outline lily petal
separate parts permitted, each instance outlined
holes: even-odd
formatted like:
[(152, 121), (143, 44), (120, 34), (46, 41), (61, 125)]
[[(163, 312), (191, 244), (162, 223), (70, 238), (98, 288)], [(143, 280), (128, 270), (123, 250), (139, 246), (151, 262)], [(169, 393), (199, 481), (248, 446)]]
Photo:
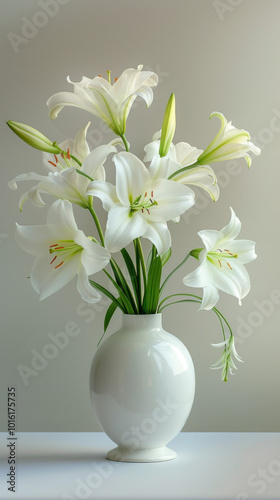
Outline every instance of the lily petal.
[(50, 259), (49, 252), (44, 250), (37, 257), (32, 268), (30, 277), (32, 286), (36, 292), (40, 294), (40, 300), (45, 299), (65, 286), (73, 279), (76, 274), (80, 259), (79, 255), (70, 259), (65, 261), (62, 266), (58, 269), (50, 265)]
[(205, 286), (203, 290), (203, 296), (200, 308), (198, 309), (200, 310), (204, 309), (209, 310), (213, 308), (216, 304), (217, 303), (219, 298), (219, 294), (217, 288), (210, 284), (206, 286)]
[(151, 181), (150, 185), (146, 186), (147, 191), (153, 191), (153, 197), (156, 201), (157, 205), (152, 206), (149, 210), (150, 213), (145, 213), (146, 218), (156, 222), (163, 222), (172, 220), (181, 215), (194, 205), (195, 196), (193, 191), (188, 187), (178, 183), (164, 179), (155, 182)]
[(116, 168), (116, 192), (120, 201), (123, 205), (130, 206), (135, 199), (145, 190), (145, 185), (149, 182), (150, 178), (147, 169), (140, 159), (131, 153), (127, 152), (121, 152), (113, 157)]
[(231, 214), (231, 218), (229, 224), (224, 227), (221, 231), (222, 238), (221, 239), (222, 241), (233, 240), (239, 235), (241, 228), (241, 223), (239, 219), (236, 215), (233, 209), (230, 207)]
[(52, 225), (61, 226), (67, 229), (74, 230), (78, 230), (77, 225), (75, 220), (72, 206), (70, 202), (66, 200), (62, 201), (58, 200), (53, 203), (49, 209), (47, 217), (47, 224)]
[(163, 255), (171, 246), (171, 235), (166, 223), (162, 222), (154, 222), (152, 223), (148, 223), (147, 228), (143, 236), (143, 237), (148, 239), (154, 244), (157, 249), (159, 255)]
[(92, 178), (96, 180), (100, 180), (105, 181), (105, 171), (103, 165), (109, 154), (113, 153), (117, 153), (117, 149), (113, 146), (109, 145), (101, 145), (93, 150), (86, 158), (82, 166), (82, 171)]
[(101, 299), (101, 295), (100, 294), (95, 288), (90, 285), (87, 272), (84, 266), (81, 266), (79, 271), (78, 274), (77, 284), (77, 288), (83, 300), (89, 303), (96, 303)]
[(116, 192), (116, 187), (109, 182), (99, 181), (97, 180), (89, 183), (86, 195), (92, 195), (97, 197), (101, 199), (103, 207), (106, 211), (109, 211), (113, 205), (119, 201)]
[(130, 208), (125, 207), (118, 203), (109, 210), (107, 225), (105, 235), (105, 247), (112, 253), (116, 252), (125, 247), (135, 239), (143, 235), (147, 228), (147, 223), (141, 215), (137, 213), (130, 217)]

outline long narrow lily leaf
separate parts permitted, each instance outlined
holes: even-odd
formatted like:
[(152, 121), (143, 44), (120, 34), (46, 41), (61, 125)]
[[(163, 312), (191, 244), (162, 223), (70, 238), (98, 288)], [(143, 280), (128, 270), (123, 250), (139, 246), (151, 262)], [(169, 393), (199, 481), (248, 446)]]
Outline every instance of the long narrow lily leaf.
[(129, 300), (125, 294), (122, 289), (118, 284), (106, 270), (104, 270), (105, 273), (111, 282), (112, 282), (119, 294), (125, 310), (124, 312), (128, 314), (134, 314), (134, 310)]
[(139, 279), (141, 284), (141, 280), (140, 269), (142, 270), (142, 274), (144, 290), (145, 293), (147, 282), (147, 274), (146, 265), (144, 257), (140, 238), (136, 238), (134, 241), (135, 249), (136, 260), (137, 274), (139, 269)]
[(170, 248), (162, 255), (161, 256), (162, 266), (164, 266), (168, 261), (171, 256), (172, 251), (170, 246)]
[(162, 262), (160, 256), (154, 258), (152, 262), (149, 270), (147, 284), (146, 289), (143, 300), (143, 310), (145, 314), (152, 314), (156, 313), (159, 299), (160, 284), (162, 268)]
[(108, 297), (113, 302), (117, 305), (115, 306), (118, 307), (125, 313), (126, 312), (124, 307), (121, 301), (117, 298), (104, 287), (101, 285), (92, 280), (89, 280), (90, 284), (99, 291)]
[(131, 257), (128, 252), (124, 247), (121, 251), (124, 260), (128, 271), (129, 273), (131, 282), (133, 287), (135, 298), (137, 303), (138, 311), (140, 310), (141, 304), (141, 286), (139, 290), (139, 284), (138, 282), (136, 269)]
[(133, 295), (127, 282), (120, 268), (116, 262), (112, 259), (111, 260), (111, 266), (113, 270), (115, 278), (119, 286), (130, 302), (133, 309), (136, 314), (137, 312), (137, 307), (135, 303)]
[(112, 302), (108, 308), (104, 319), (104, 331), (97, 345), (97, 347), (99, 346), (105, 334), (110, 322), (113, 315), (117, 308), (117, 307), (116, 303)]
[(151, 250), (148, 255), (147, 262), (147, 271), (148, 273), (152, 262), (156, 256), (157, 252), (157, 250), (155, 246), (156, 245), (153, 245)]
[[(142, 300), (142, 291), (141, 272), (141, 266), (139, 254), (138, 249), (136, 242), (136, 240), (134, 240), (135, 257), (136, 267), (136, 276), (137, 282), (138, 296), (140, 299), (140, 304)], [(140, 305), (139, 313), (141, 314), (142, 310)]]

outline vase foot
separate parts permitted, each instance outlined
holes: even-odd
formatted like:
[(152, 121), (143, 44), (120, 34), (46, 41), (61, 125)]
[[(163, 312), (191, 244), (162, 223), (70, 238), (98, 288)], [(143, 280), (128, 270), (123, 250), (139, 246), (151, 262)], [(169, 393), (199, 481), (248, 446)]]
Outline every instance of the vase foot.
[(177, 454), (172, 450), (166, 447), (146, 449), (134, 449), (122, 448), (118, 446), (107, 453), (107, 459), (109, 460), (123, 462), (133, 462), (138, 463), (159, 462), (172, 460), (176, 458)]

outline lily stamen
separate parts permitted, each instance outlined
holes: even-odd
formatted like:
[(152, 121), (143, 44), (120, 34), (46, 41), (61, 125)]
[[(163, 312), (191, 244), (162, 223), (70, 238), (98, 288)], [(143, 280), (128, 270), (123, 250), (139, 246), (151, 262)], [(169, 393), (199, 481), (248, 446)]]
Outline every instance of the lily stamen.
[(53, 162), (49, 160), (48, 163), (50, 163), (52, 166), (57, 167), (56, 163)]
[(63, 261), (56, 266), (55, 267), (56, 270), (58, 268), (65, 262)]
[(151, 191), (151, 197), (147, 198), (148, 196), (148, 192), (145, 192), (144, 196), (140, 195), (132, 202), (131, 207), (131, 213), (141, 210), (143, 214), (145, 209), (150, 216), (150, 213), (149, 208), (150, 208), (155, 205), (159, 205), (157, 201), (153, 200), (153, 191)]
[(227, 249), (224, 249), (218, 248), (214, 251), (209, 251), (208, 254), (207, 258), (214, 264), (215, 263), (215, 259), (217, 259), (220, 268), (224, 267), (223, 266), (223, 263), (226, 263), (228, 267), (232, 270), (232, 266), (227, 262), (228, 259), (233, 258), (238, 258), (238, 254), (234, 254)]

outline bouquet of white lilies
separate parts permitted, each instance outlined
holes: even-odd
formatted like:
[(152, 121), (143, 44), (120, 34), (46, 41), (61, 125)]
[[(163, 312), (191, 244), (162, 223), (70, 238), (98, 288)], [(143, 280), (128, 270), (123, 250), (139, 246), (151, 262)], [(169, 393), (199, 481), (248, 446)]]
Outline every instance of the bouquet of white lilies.
[[(112, 85), (110, 71), (107, 80), (100, 76), (90, 79), (85, 77), (78, 83), (74, 83), (74, 92), (63, 92), (53, 95), (47, 102), (50, 118), (55, 119), (64, 106), (74, 106), (90, 112), (107, 124), (117, 137), (109, 143), (90, 150), (86, 138), (90, 122), (72, 138), (60, 144), (51, 141), (33, 127), (12, 121), (6, 123), (23, 140), (33, 147), (43, 151), (43, 163), (47, 170), (46, 175), (33, 172), (17, 175), (8, 185), (16, 190), (18, 181), (37, 181), (20, 199), (20, 211), (26, 199), (40, 207), (45, 205), (41, 194), (48, 194), (58, 199), (49, 208), (46, 225), (32, 226), (16, 226), (16, 241), (26, 251), (36, 257), (29, 279), (42, 300), (61, 289), (77, 275), (77, 288), (83, 300), (93, 303), (99, 301), (104, 293), (111, 301), (104, 320), (104, 334), (116, 309), (120, 309), (125, 314), (154, 314), (177, 302), (197, 302), (201, 309), (212, 309), (218, 317), (222, 330), (223, 342), (215, 345), (223, 348), (223, 354), (213, 368), (222, 368), (222, 379), (226, 380), (236, 367), (233, 358), (241, 361), (235, 349), (231, 327), (216, 306), (220, 291), (236, 296), (240, 302), (250, 291), (250, 279), (244, 265), (256, 258), (254, 241), (236, 239), (242, 226), (232, 208), (230, 222), (221, 231), (205, 230), (198, 232), (205, 248), (192, 249), (172, 271), (162, 279), (162, 270), (171, 255), (171, 237), (168, 222), (179, 222), (181, 216), (195, 204), (195, 195), (191, 185), (205, 190), (215, 202), (220, 195), (215, 173), (208, 163), (244, 157), (250, 167), (251, 159), (248, 153), (260, 154), (260, 149), (253, 144), (247, 131), (235, 128), (221, 113), (215, 112), (211, 116), (221, 119), (221, 127), (215, 138), (204, 151), (191, 146), (187, 142), (173, 143), (175, 128), (175, 98), (173, 93), (169, 98), (165, 112), (161, 131), (154, 134), (153, 141), (146, 145), (143, 161), (132, 153), (125, 135), (127, 117), (135, 100), (139, 95), (149, 107), (153, 99), (152, 87), (158, 84), (158, 76), (140, 66), (136, 69), (127, 69)], [(189, 293), (181, 293), (162, 296), (168, 280), (191, 256), (199, 261), (199, 267), (182, 279), (185, 286), (203, 288), (202, 297)], [(88, 236), (78, 229), (73, 212), (73, 203), (89, 211), (95, 226), (95, 235)], [(102, 269), (114, 287), (115, 293), (90, 278)], [(107, 215), (106, 227), (102, 228), (96, 209), (95, 198), (99, 198)], [(115, 184), (106, 181), (106, 166), (113, 161), (116, 173)], [(150, 253), (145, 257), (142, 246), (142, 237), (151, 242)], [(119, 251), (121, 262), (117, 262), (114, 255)]]

